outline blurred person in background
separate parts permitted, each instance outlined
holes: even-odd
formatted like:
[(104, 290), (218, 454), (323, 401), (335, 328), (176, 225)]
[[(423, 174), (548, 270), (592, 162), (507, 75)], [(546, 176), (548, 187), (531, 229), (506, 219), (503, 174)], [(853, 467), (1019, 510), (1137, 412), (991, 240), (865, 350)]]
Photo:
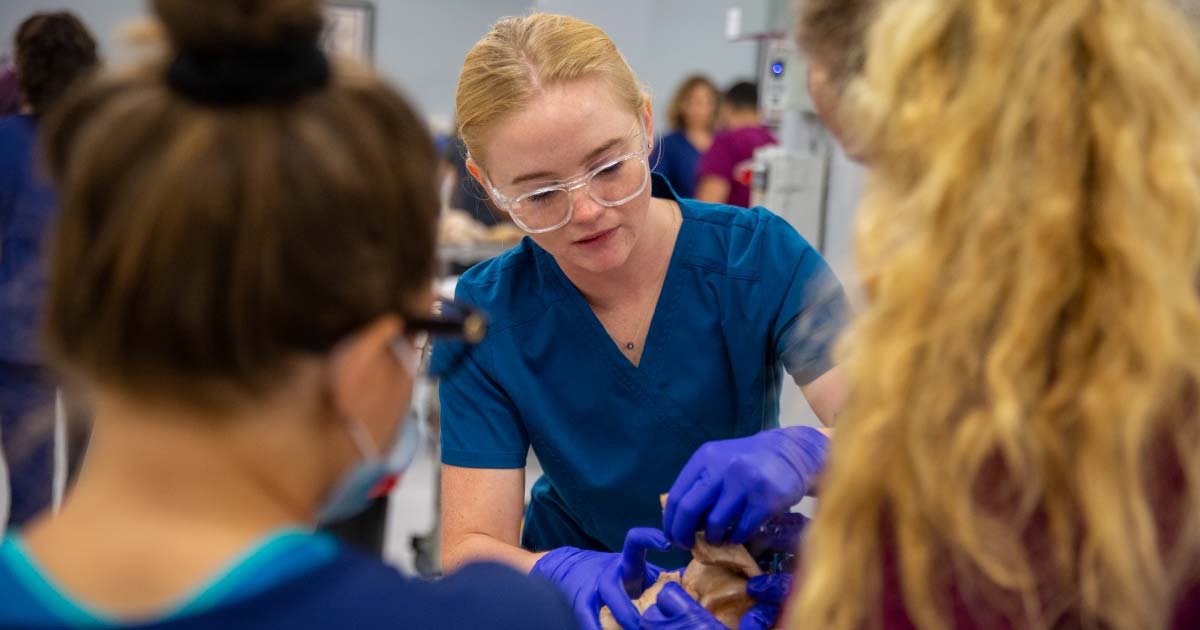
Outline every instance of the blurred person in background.
[(672, 98), (668, 111), (668, 117), (672, 131), (664, 135), (651, 154), (650, 163), (656, 173), (660, 173), (681, 197), (694, 198), (700, 157), (712, 144), (720, 94), (714, 83), (704, 75), (695, 75), (687, 78), (680, 84)]
[(701, 201), (744, 207), (750, 206), (750, 186), (752, 182), (754, 153), (760, 147), (778, 144), (774, 134), (760, 123), (758, 85), (752, 82), (743, 81), (734, 84), (726, 92), (721, 100), (720, 121), (722, 129), (716, 134), (710, 147), (701, 157), (697, 175), (698, 179), (696, 199)]
[(14, 61), (6, 57), (0, 57), (0, 119), (20, 113), (23, 101), (19, 84), (16, 67)]
[(421, 435), (405, 416), (421, 363), (418, 344), (424, 334), (478, 339), (484, 326), (477, 315), (448, 303), (435, 310), (432, 294), (438, 197), (433, 141), (410, 105), (368, 70), (350, 64), (332, 67), (318, 46), (322, 12), (320, 0), (157, 0), (152, 4), (172, 42), (171, 57), (92, 81), (58, 106), (45, 123), (46, 162), (61, 192), (62, 212), (54, 233), (45, 324), (48, 349), (56, 367), (88, 393), (94, 410), (94, 435), (83, 471), (58, 513), (42, 515), (0, 544), (0, 628), (130, 627), (161, 630), (323, 628), (561, 629), (574, 627), (570, 607), (551, 586), (497, 565), (475, 564), (437, 583), (417, 582), (313, 529), (353, 514), (368, 505), (373, 491), (402, 473), (415, 455)]
[[(70, 12), (38, 13), (23, 21), (15, 36), (15, 60), (24, 113), (0, 120), (0, 443), (10, 470), (11, 505), (10, 524), (21, 527), (50, 504), (55, 473), (53, 424), (49, 421), (56, 387), (46, 368), (38, 337), (45, 284), (42, 246), (57, 209), (57, 197), (41, 171), (35, 148), (44, 117), (61, 99), (70, 86), (93, 71), (98, 63), (95, 39), (82, 22)], [(78, 449), (69, 449), (72, 459), (78, 461)]]
[(893, 2), (889, 0), (808, 0), (802, 6), (802, 39), (813, 65), (814, 100), (851, 151), (869, 158), (872, 174), (860, 212), (857, 250), (868, 306), (851, 331), (847, 357), (852, 393), (840, 421), (815, 521), (806, 535), (803, 580), (792, 603), (788, 628), (1194, 628), (1200, 626), (1200, 306), (1196, 288), (1200, 270), (1200, 54), (1194, 25), (1164, 0), (1115, 0), (1100, 6), (1084, 0)]

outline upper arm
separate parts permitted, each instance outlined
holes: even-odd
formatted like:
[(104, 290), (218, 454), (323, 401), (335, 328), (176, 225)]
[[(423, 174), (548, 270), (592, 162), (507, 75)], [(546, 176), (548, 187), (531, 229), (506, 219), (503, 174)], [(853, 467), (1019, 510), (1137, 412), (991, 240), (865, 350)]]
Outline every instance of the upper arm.
[[(508, 469), (524, 468), (530, 443), (516, 405), (496, 378), (497, 370), (493, 353), (494, 339), (487, 337), (477, 346), (468, 346), (460, 342), (439, 342), (435, 346), (430, 369), (440, 376), (438, 385), (440, 408), (442, 463), (460, 467)], [(467, 302), (474, 302), (461, 282), (456, 290), (457, 298)]]
[(573, 610), (559, 590), (548, 581), (516, 572), (512, 568), (491, 563), (477, 563), (445, 578), (436, 584), (444, 599), (452, 602), (455, 620), (462, 619), (461, 623), (453, 623), (443, 616), (439, 628), (487, 627), (491, 630), (569, 630), (579, 627)]
[(464, 536), (472, 534), (483, 534), (504, 543), (516, 546), (519, 542), (524, 501), (525, 469), (477, 469), (443, 464), (442, 469), (442, 514), (445, 540), (452, 543)]
[(845, 374), (842, 368), (835, 366), (806, 385), (802, 385), (801, 389), (806, 400), (817, 416), (825, 426), (830, 427), (834, 425), (839, 411), (845, 399), (847, 390), (847, 383)]
[[(772, 328), (773, 342), (776, 353), (787, 371), (801, 387), (814, 393), (815, 409), (826, 423), (832, 421), (831, 409), (840, 405), (845, 386), (839, 372), (819, 383), (834, 367), (834, 347), (846, 324), (849, 314), (848, 304), (842, 287), (823, 257), (790, 226), (781, 219), (773, 218), (775, 235), (767, 239), (769, 243), (764, 266), (764, 279), (776, 287), (779, 305)], [(830, 407), (823, 411), (820, 406)]]
[(697, 186), (695, 194), (695, 199), (709, 203), (726, 203), (728, 198), (731, 186), (728, 181), (712, 175), (706, 175), (701, 178)]

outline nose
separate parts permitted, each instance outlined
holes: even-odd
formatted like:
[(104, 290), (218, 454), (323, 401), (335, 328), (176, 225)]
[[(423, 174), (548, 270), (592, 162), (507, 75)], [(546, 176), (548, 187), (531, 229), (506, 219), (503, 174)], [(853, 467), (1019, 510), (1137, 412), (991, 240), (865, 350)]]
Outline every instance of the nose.
[(595, 222), (603, 214), (605, 207), (599, 204), (589, 195), (586, 187), (582, 187), (571, 192), (571, 202), (573, 205), (573, 210), (572, 221), (577, 223), (586, 224)]

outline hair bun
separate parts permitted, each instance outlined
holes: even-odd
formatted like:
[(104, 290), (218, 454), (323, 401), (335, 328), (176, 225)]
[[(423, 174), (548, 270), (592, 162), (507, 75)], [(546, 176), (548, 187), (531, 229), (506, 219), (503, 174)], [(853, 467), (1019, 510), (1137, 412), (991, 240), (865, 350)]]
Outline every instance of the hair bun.
[(318, 46), (323, 22), (318, 0), (155, 0), (155, 7), (177, 53), (169, 68), (166, 79), (172, 89), (194, 101), (219, 106), (286, 102), (325, 86), (331, 74), (327, 59)]

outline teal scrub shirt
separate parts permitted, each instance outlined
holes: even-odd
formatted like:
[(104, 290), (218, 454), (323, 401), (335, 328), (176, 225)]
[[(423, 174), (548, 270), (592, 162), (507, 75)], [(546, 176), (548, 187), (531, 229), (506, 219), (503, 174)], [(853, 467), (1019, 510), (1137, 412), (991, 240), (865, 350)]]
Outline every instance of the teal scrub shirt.
[[(745, 209), (678, 198), (660, 175), (653, 176), (653, 195), (678, 202), (683, 220), (639, 366), (631, 363), (614, 343), (583, 297), (548, 253), (528, 238), (507, 253), (469, 269), (457, 283), (456, 298), (483, 309), (492, 321), (485, 340), (469, 350), (456, 343), (443, 343), (434, 350), (433, 370), (443, 373), (440, 385), (442, 462), (453, 466), (489, 469), (523, 469), (531, 446), (546, 473), (535, 484), (523, 527), (522, 546), (536, 552), (563, 546), (610, 551), (620, 550), (627, 530), (639, 526), (661, 527), (660, 499), (692, 454), (705, 442), (746, 436), (778, 425), (780, 394), (785, 371), (803, 386), (832, 368), (831, 348), (846, 318), (845, 294), (824, 259), (788, 223), (763, 208)], [(688, 553), (677, 551), (651, 558), (670, 568), (687, 564)]]

